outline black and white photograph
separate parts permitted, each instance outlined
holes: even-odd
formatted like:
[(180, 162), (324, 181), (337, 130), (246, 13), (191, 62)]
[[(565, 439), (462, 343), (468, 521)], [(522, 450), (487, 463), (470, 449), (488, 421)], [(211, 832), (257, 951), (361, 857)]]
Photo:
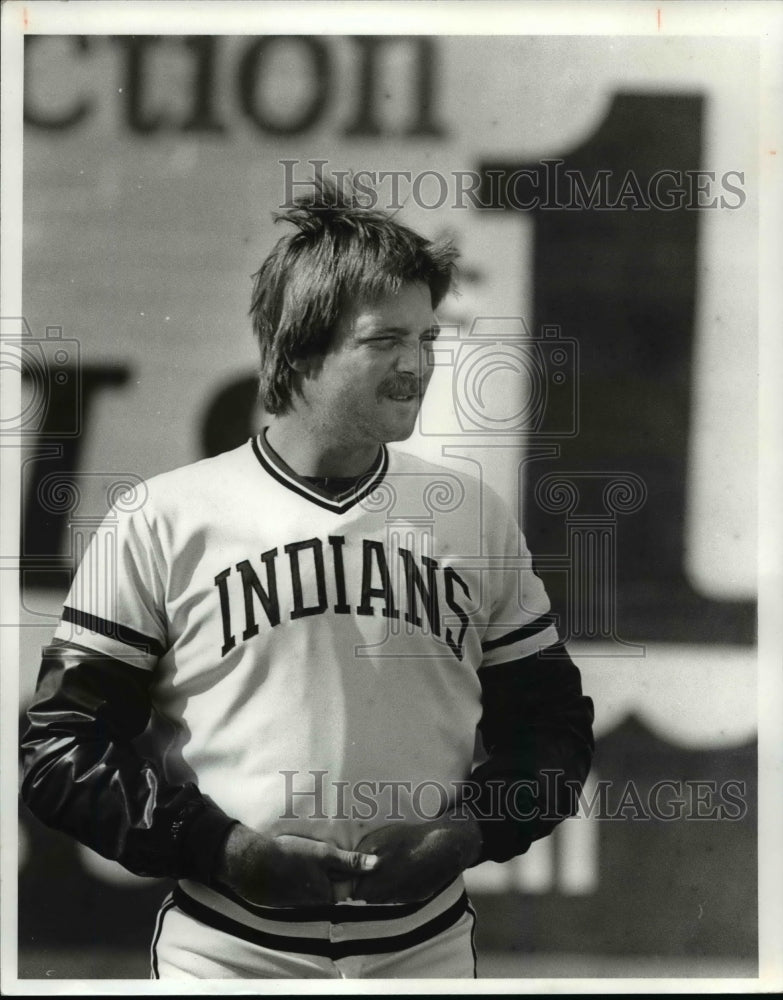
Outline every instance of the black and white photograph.
[(781, 579), (780, 307), (782, 9), (774, 3), (44, 2), (3, 4), (0, 458), (2, 462), (2, 989), (6, 995), (136, 993), (762, 992), (783, 988)]

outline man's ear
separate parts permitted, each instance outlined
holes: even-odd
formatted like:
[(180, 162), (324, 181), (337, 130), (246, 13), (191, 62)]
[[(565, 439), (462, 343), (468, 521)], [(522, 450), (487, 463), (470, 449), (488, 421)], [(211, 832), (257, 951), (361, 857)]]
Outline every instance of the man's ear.
[(300, 374), (306, 374), (310, 370), (311, 362), (309, 358), (292, 358), (286, 355), (286, 360), (289, 366), (295, 371)]
[(300, 376), (305, 379), (316, 377), (320, 370), (323, 363), (323, 355), (312, 354), (302, 358), (291, 358), (286, 355), (286, 359), (290, 367)]

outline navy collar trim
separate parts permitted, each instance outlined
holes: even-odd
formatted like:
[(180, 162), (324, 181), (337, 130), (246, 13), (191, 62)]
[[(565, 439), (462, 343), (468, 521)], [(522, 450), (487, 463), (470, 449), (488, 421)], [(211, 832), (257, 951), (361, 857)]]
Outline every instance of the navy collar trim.
[(331, 496), (295, 473), (277, 456), (266, 441), (263, 431), (251, 440), (252, 449), (257, 459), (266, 472), (288, 489), (307, 500), (327, 510), (337, 513), (344, 513), (361, 501), (383, 480), (388, 468), (389, 457), (386, 445), (381, 445), (377, 460), (369, 471), (358, 479), (353, 489), (349, 490), (338, 498)]

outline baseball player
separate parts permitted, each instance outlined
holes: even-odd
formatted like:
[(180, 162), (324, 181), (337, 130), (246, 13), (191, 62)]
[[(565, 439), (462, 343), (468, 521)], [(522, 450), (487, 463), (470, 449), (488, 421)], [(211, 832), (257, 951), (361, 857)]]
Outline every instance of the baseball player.
[[(326, 183), (281, 218), (293, 225), (255, 275), (251, 315), (260, 350), (260, 394), (270, 421), (256, 437), (230, 452), (151, 479), (113, 506), (83, 557), (44, 661), (24, 738), (23, 799), (39, 818), (140, 875), (169, 876), (177, 883), (160, 910), (152, 947), (152, 978), (475, 977), (474, 915), (461, 878), (466, 867), (517, 856), (574, 810), (573, 788), (585, 782), (592, 754), (592, 704), (557, 633), (548, 599), (512, 514), (478, 478), (439, 468), (386, 445), (410, 436), (431, 374), (431, 342), (439, 333), (434, 312), (453, 282), (456, 252), (448, 242), (434, 243)], [(473, 766), (476, 730), (483, 740), (482, 761)]]

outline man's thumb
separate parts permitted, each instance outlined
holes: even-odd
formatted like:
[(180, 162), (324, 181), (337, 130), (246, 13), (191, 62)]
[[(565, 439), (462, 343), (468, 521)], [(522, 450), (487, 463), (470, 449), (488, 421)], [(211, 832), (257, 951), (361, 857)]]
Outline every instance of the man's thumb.
[(335, 859), (340, 863), (340, 867), (347, 872), (368, 872), (373, 870), (377, 864), (379, 860), (376, 855), (367, 854), (357, 851), (347, 851), (337, 849)]

